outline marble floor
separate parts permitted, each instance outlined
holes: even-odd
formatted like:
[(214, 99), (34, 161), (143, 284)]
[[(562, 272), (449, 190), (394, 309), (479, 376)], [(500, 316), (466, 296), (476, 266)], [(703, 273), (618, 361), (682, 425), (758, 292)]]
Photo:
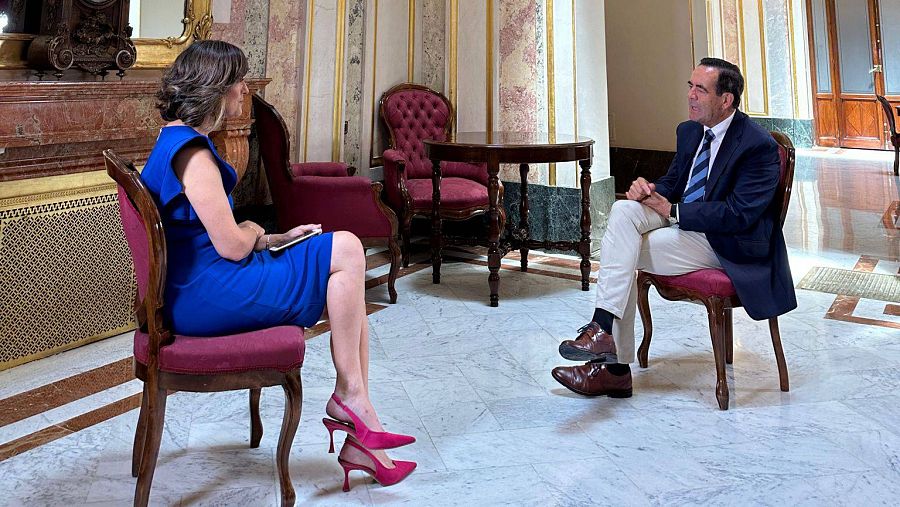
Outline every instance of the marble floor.
[[(550, 368), (563, 362), (555, 349), (592, 314), (593, 292), (580, 292), (575, 259), (532, 253), (530, 274), (518, 272), (513, 254), (503, 261), (500, 307), (489, 308), (483, 251), (448, 250), (441, 285), (433, 285), (423, 252), (397, 282), (398, 304), (387, 305), (384, 254), (371, 253), (368, 297), (372, 334), (370, 375), (372, 396), (387, 429), (415, 434), (418, 443), (390, 452), (393, 457), (418, 461), (419, 469), (403, 483), (385, 489), (356, 471), (350, 493), (341, 492), (342, 472), (327, 446), (327, 433), (320, 422), (334, 379), (325, 324), (310, 329), (303, 379), (303, 413), (290, 461), (298, 505), (819, 505), (900, 505), (900, 303), (798, 289), (799, 308), (779, 319), (792, 388), (782, 393), (766, 325), (735, 311), (735, 359), (728, 372), (731, 394), (730, 410), (719, 411), (714, 394), (715, 372), (704, 309), (687, 303), (668, 303), (651, 294), (656, 326), (648, 369), (635, 368), (635, 395), (630, 399), (585, 398), (566, 391), (549, 376)], [(130, 475), (131, 448), (141, 385), (130, 372), (131, 336), (127, 334), (0, 372), (0, 505), (129, 505), (136, 481)], [(898, 179), (890, 174), (891, 156), (882, 152), (807, 150), (800, 152), (791, 207), (785, 227), (795, 284), (816, 266), (898, 275), (898, 252)], [(277, 505), (274, 454), (284, 401), (280, 388), (263, 390), (262, 415), (266, 431), (259, 449), (250, 449), (247, 392), (216, 394), (175, 393), (169, 396), (165, 431), (151, 496), (153, 505)]]

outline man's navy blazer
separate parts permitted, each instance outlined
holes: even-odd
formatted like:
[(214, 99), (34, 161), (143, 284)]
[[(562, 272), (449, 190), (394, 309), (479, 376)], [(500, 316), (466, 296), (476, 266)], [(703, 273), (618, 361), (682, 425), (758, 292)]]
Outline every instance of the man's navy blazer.
[[(709, 173), (703, 200), (679, 204), (679, 226), (682, 230), (703, 232), (732, 282), (741, 301), (750, 317), (759, 320), (777, 316), (796, 308), (797, 304), (780, 222), (780, 209), (773, 200), (780, 174), (780, 162), (777, 144), (768, 132), (750, 120), (746, 114), (737, 110), (731, 124), (725, 134)], [(666, 175), (655, 182), (656, 191), (673, 203), (680, 202), (694, 158), (704, 134), (704, 127), (699, 123), (687, 120), (677, 127), (677, 154)]]

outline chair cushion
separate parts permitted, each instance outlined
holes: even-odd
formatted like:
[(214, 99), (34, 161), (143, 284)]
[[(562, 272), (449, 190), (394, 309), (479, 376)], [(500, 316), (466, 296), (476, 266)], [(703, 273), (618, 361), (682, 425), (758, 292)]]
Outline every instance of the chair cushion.
[[(479, 206), (486, 207), (488, 203), (487, 187), (477, 182), (464, 178), (448, 177), (441, 180), (441, 208), (457, 210)], [(405, 182), (414, 208), (429, 208), (432, 204), (432, 179), (411, 179)]]
[[(261, 330), (232, 335), (213, 337), (195, 337), (176, 335), (172, 343), (160, 349), (160, 370), (173, 373), (200, 375), (244, 372), (253, 370), (270, 369), (286, 372), (302, 366), (305, 354), (304, 330), (296, 326), (279, 326)], [(134, 339), (134, 355), (137, 361), (143, 364), (148, 364), (149, 335), (137, 329)]]
[(709, 296), (728, 297), (736, 295), (735, 289), (730, 279), (724, 271), (720, 269), (702, 269), (687, 274), (670, 276), (652, 274), (653, 278), (662, 284), (673, 287), (693, 290)]

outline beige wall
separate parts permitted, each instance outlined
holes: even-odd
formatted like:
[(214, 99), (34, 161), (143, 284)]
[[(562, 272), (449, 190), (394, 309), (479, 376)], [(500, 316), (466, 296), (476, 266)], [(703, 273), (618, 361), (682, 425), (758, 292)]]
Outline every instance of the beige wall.
[[(675, 151), (675, 126), (687, 118), (686, 86), (693, 64), (691, 37), (691, 25), (690, 0), (608, 0), (605, 5), (606, 25), (610, 146)], [(699, 28), (705, 32), (705, 20)]]

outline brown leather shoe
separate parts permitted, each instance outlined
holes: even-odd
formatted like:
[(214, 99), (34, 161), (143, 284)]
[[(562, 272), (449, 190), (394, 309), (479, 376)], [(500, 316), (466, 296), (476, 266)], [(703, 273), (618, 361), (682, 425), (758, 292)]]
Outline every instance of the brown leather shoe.
[(580, 328), (578, 337), (574, 340), (567, 340), (562, 342), (559, 347), (559, 353), (563, 358), (576, 361), (589, 361), (607, 364), (613, 364), (618, 362), (613, 337), (601, 329), (598, 323), (592, 322)]
[(632, 396), (632, 376), (630, 371), (624, 375), (619, 376), (611, 374), (603, 364), (589, 362), (583, 365), (577, 366), (557, 367), (553, 369), (551, 373), (555, 380), (573, 392), (586, 396), (595, 396), (606, 395), (612, 398), (628, 398)]

